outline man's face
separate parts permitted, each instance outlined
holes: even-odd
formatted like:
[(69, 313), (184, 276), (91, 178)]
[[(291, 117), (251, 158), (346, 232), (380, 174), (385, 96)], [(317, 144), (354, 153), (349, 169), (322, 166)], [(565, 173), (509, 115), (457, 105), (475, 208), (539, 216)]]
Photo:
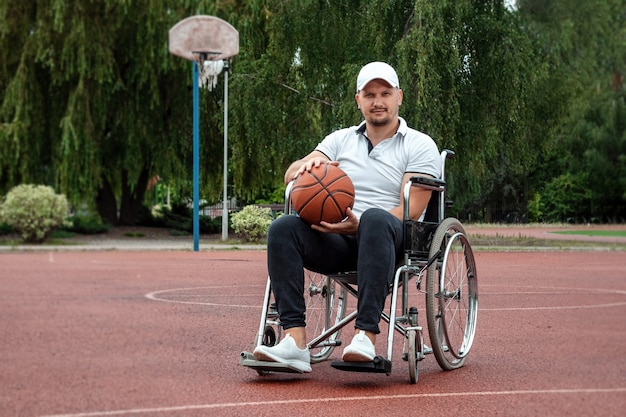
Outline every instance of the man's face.
[(398, 110), (402, 102), (402, 92), (399, 88), (392, 87), (384, 81), (380, 79), (375, 79), (370, 82), (361, 90), (356, 95), (355, 99), (367, 123), (376, 126), (383, 126), (388, 124), (397, 122)]

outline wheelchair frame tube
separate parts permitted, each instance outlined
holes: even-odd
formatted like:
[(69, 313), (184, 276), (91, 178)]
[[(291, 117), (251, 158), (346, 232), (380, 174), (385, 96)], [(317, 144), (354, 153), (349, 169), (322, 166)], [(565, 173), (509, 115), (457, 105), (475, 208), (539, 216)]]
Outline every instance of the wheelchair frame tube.
[[(441, 193), (439, 203), (439, 222), (441, 223), (445, 217), (445, 187), (440, 190)], [(442, 164), (441, 179), (445, 181), (445, 167), (446, 163), (445, 163), (449, 153), (451, 158), (455, 154), (447, 150), (443, 150), (441, 153)]]
[(392, 292), (392, 297), (390, 309), (389, 325), (389, 329), (387, 343), (387, 358), (390, 362), (392, 360), (393, 340), (393, 336), (395, 331), (396, 319), (396, 313), (399, 283), (399, 279), (400, 275), (409, 270), (407, 266), (403, 266), (398, 268), (395, 274), (393, 287)]
[(404, 206), (403, 213), (403, 217), (405, 221), (409, 219), (409, 206), (410, 194), (410, 190), (412, 186), (412, 181), (408, 181), (404, 186), (403, 191)]
[(290, 199), (292, 187), (293, 189), (294, 180), (292, 180), (286, 185), (285, 194), (284, 214), (290, 214), (291, 210), (291, 197)]
[(326, 330), (309, 342), (307, 346), (311, 349), (319, 346), (327, 339), (333, 334), (344, 327), (355, 319), (357, 315), (357, 311), (355, 310), (345, 317), (339, 322), (332, 326)]
[(260, 323), (257, 335), (255, 344), (255, 348), (262, 344), (262, 340), (265, 330), (268, 309), (270, 296), (271, 292), (271, 282), (269, 276), (268, 276), (266, 288), (262, 310)]

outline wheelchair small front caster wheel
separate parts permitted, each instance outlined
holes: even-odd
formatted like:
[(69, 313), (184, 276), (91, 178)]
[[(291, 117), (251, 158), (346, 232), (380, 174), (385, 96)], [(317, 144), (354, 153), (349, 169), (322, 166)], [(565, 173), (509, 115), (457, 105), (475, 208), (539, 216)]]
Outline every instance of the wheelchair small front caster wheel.
[(268, 325), (265, 328), (262, 340), (262, 344), (266, 346), (273, 346), (277, 343), (277, 338), (276, 333), (273, 327)]
[(418, 379), (418, 363), (423, 357), (422, 348), (423, 344), (423, 340), (421, 332), (413, 329), (407, 331), (408, 343), (408, 348), (407, 357), (409, 369), (409, 377), (412, 384), (416, 383)]

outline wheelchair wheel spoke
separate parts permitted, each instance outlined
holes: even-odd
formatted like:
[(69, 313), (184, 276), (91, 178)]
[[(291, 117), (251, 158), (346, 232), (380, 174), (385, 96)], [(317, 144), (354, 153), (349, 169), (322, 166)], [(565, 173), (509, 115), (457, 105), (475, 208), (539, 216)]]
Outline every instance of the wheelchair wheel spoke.
[[(308, 286), (305, 291), (307, 329), (309, 336), (317, 337), (323, 333), (342, 319), (345, 311), (345, 297), (344, 290), (337, 285), (335, 281), (324, 275), (307, 270), (305, 270), (305, 278), (308, 282)], [(335, 341), (339, 339), (341, 331), (339, 329), (316, 347), (311, 348), (311, 362), (314, 363), (326, 360), (335, 348)]]

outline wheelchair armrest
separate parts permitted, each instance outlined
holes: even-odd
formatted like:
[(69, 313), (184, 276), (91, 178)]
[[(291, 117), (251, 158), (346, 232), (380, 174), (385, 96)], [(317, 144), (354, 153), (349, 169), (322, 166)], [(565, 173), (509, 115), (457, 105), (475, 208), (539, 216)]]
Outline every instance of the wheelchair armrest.
[(443, 191), (446, 184), (445, 180), (429, 177), (419, 176), (415, 176), (410, 179), (412, 186), (417, 186), (435, 191)]
[[(404, 207), (403, 218), (405, 221), (409, 219), (409, 209), (410, 191), (413, 186), (420, 187), (431, 191), (440, 193), (437, 197), (443, 198), (444, 195), (446, 182), (444, 180), (430, 177), (420, 176), (413, 176), (404, 186), (403, 195)], [(429, 201), (428, 206), (432, 205), (431, 201)], [(443, 212), (442, 208), (440, 211)], [(432, 201), (432, 194), (431, 199)]]

